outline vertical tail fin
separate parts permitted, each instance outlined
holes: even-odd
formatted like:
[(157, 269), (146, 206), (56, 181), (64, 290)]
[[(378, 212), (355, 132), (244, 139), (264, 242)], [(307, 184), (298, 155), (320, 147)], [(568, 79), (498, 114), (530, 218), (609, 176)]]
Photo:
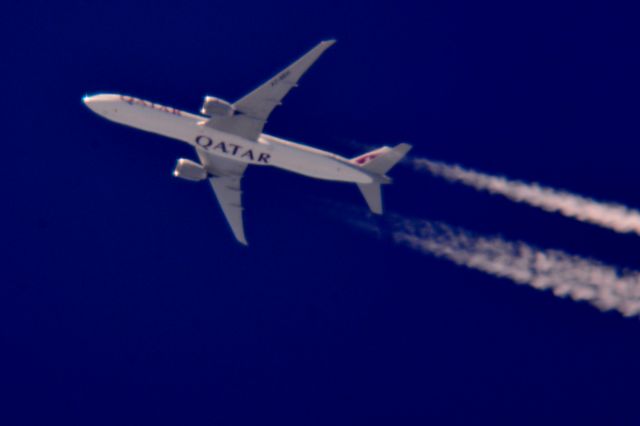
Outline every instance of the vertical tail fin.
[(372, 173), (380, 176), (380, 180), (369, 184), (357, 184), (371, 211), (376, 214), (382, 214), (383, 210), (382, 206), (381, 183), (388, 183), (389, 181), (385, 174), (401, 160), (409, 151), (412, 148), (410, 144), (402, 143), (392, 148), (386, 146), (364, 154), (351, 160), (351, 163), (355, 164)]
[(394, 166), (408, 153), (412, 146), (406, 143), (402, 143), (392, 148), (387, 146), (386, 146), (364, 154), (352, 159), (351, 163), (358, 165), (366, 170), (374, 173), (383, 175), (389, 171)]

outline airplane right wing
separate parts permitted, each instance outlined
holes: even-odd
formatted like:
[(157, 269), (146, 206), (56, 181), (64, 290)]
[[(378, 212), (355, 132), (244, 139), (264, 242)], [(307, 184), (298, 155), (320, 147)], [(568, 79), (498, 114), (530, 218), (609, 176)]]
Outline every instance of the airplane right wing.
[(223, 212), (236, 239), (244, 245), (248, 244), (245, 237), (242, 212), (243, 212), (242, 200), (241, 179), (248, 164), (223, 158), (209, 154), (200, 148), (196, 148), (198, 156), (202, 164), (212, 176), (209, 180)]

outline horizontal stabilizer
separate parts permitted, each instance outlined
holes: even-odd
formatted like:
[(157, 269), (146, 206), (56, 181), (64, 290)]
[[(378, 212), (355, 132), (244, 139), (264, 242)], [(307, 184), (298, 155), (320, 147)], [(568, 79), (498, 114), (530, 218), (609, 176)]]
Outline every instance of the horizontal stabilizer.
[(373, 213), (378, 214), (382, 214), (383, 211), (382, 204), (381, 185), (378, 183), (372, 183), (368, 184), (356, 184), (360, 190), (366, 201), (368, 206)]

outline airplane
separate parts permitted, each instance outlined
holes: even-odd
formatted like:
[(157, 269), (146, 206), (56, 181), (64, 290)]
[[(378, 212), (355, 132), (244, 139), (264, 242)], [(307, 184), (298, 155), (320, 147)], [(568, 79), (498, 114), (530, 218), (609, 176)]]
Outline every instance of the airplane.
[(243, 245), (248, 245), (244, 232), (241, 181), (246, 168), (250, 165), (275, 167), (310, 177), (327, 180), (355, 183), (363, 195), (368, 206), (373, 213), (382, 214), (381, 184), (392, 183), (386, 173), (407, 154), (412, 147), (404, 142), (394, 147), (385, 146), (351, 159), (328, 152), (262, 133), (269, 116), (290, 90), (296, 86), (301, 77), (336, 40), (327, 40), (321, 42), (285, 69), (245, 96), (233, 103), (211, 96), (206, 96), (199, 115), (194, 114), (130, 96), (118, 94), (100, 94), (83, 97), (84, 104), (95, 113), (114, 122), (182, 141), (194, 146), (199, 161), (178, 158), (173, 176), (190, 181), (201, 181), (208, 179), (236, 240)]

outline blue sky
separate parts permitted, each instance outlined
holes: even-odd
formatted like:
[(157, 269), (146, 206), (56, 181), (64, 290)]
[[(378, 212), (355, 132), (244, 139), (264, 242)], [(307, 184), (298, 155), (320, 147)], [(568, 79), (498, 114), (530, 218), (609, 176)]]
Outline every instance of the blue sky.
[[(68, 1), (6, 4), (0, 32), (3, 42), (3, 191), (6, 201), (2, 211), (3, 257), (0, 293), (0, 423), (10, 425), (57, 424), (427, 424), (634, 424), (640, 420), (637, 410), (640, 349), (638, 320), (554, 296), (435, 259), (362, 232), (335, 218), (350, 213), (340, 205), (364, 205), (355, 187), (318, 181), (276, 170), (250, 169), (244, 181), (248, 248), (235, 244), (208, 185), (179, 181), (170, 174), (177, 158), (196, 158), (190, 146), (120, 126), (95, 116), (80, 103), (84, 93), (119, 92), (195, 112), (206, 94), (234, 101), (322, 39), (338, 39), (268, 121), (267, 132), (349, 156), (360, 154), (359, 145), (413, 144), (414, 154), (640, 207), (638, 184), (638, 99), (637, 10), (603, 1), (481, 2), (102, 2)], [(384, 188), (388, 211), (595, 258), (622, 268), (638, 269), (639, 239), (553, 215), (398, 167), (393, 170), (394, 185)]]

